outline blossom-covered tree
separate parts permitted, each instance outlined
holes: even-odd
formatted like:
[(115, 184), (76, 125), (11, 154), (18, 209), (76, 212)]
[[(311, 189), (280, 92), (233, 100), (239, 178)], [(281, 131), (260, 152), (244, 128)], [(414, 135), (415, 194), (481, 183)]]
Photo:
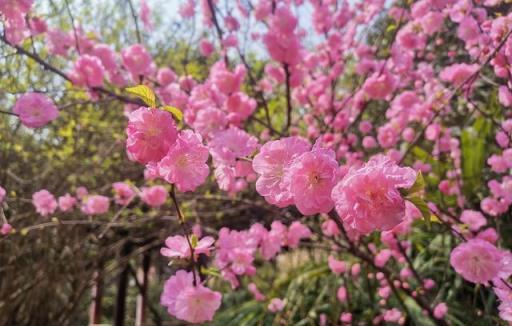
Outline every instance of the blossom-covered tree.
[(0, 0), (1, 39), (0, 127), (0, 325), (64, 324), (110, 322), (161, 325), (164, 319), (179, 323), (317, 325), (379, 324), (422, 325), (484, 325), (512, 323), (510, 212), (512, 201), (512, 36), (512, 3), (502, 0), (347, 1), (343, 0), (181, 0), (177, 7), (157, 0), (85, 3), (78, 1)]

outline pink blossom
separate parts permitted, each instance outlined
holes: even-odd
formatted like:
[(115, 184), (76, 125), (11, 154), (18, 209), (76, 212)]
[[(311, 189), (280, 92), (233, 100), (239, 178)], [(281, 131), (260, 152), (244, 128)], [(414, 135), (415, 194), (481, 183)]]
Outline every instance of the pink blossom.
[(462, 222), (468, 225), (470, 229), (470, 230), (475, 231), (479, 230), (481, 227), (487, 224), (487, 221), (483, 214), (478, 211), (470, 210), (464, 210), (462, 213), (460, 218)]
[(446, 314), (448, 310), (447, 304), (443, 302), (438, 304), (437, 304), (434, 309), (434, 314), (435, 318), (439, 319), (443, 319)]
[(142, 187), (140, 197), (142, 201), (152, 207), (159, 207), (164, 204), (168, 197), (168, 193), (166, 188), (162, 186), (158, 185), (157, 186), (147, 187)]
[(351, 168), (345, 176), (334, 188), (332, 192), (332, 197), (336, 205), (336, 210), (343, 222), (360, 232), (366, 234), (376, 230), (382, 231), (391, 229), (403, 221), (405, 217), (405, 200), (400, 196), (399, 188), (409, 188), (415, 183), (416, 173), (412, 168), (401, 168), (383, 155), (373, 156), (364, 166), (357, 168)]
[(396, 308), (391, 308), (393, 309), (386, 310), (384, 313), (383, 317), (385, 321), (390, 322), (398, 322), (402, 316), (402, 313)]
[(47, 39), (48, 43), (47, 45), (49, 54), (56, 55), (66, 57), (70, 48), (71, 48), (74, 43), (73, 39), (71, 35), (59, 29), (49, 29), (47, 33)]
[(338, 288), (337, 293), (337, 299), (338, 299), (340, 303), (342, 303), (346, 302), (347, 298), (347, 291), (346, 287), (342, 286)]
[(214, 46), (211, 42), (206, 39), (202, 39), (199, 44), (199, 48), (202, 55), (206, 57), (210, 56), (214, 51), (215, 50)]
[(268, 142), (261, 147), (260, 151), (254, 158), (252, 164), (254, 170), (259, 176), (256, 185), (256, 189), (260, 195), (264, 197), (270, 203), (280, 207), (285, 207), (293, 203), (293, 198), (288, 188), (288, 184), (284, 178), (292, 160), (297, 156), (304, 153), (309, 150), (310, 146), (308, 141), (299, 137), (287, 137), (277, 140)]
[(190, 130), (185, 130), (180, 133), (176, 142), (158, 164), (159, 174), (168, 182), (176, 185), (179, 191), (183, 192), (188, 191), (193, 191), (199, 186), (204, 183), (209, 173), (209, 169), (207, 162), (209, 155), (207, 147), (203, 145), (201, 136)]
[(282, 247), (285, 243), (287, 236), (287, 230), (285, 226), (279, 221), (274, 221), (271, 226), (271, 230), (263, 236), (260, 247), (261, 254), (265, 260), (269, 260), (273, 258), (281, 251)]
[(193, 0), (188, 0), (186, 1), (180, 5), (179, 12), (182, 17), (186, 19), (189, 18), (193, 17), (195, 13), (195, 1)]
[(376, 255), (374, 260), (377, 267), (384, 267), (390, 258), (391, 258), (392, 254), (391, 250), (387, 249), (383, 249)]
[(440, 78), (444, 81), (452, 83), (455, 87), (459, 87), (469, 79), (473, 74), (477, 72), (480, 68), (478, 64), (471, 64), (471, 65), (464, 63), (454, 64), (443, 69), (440, 74)]
[(279, 312), (283, 310), (286, 304), (282, 299), (276, 298), (272, 298), (268, 306), (269, 311), (275, 313)]
[(237, 92), (228, 97), (226, 104), (226, 108), (229, 113), (228, 117), (230, 122), (234, 124), (238, 124), (246, 119), (253, 113), (256, 108), (257, 104), (255, 100), (249, 97), (245, 94), (241, 92)]
[(145, 29), (149, 31), (153, 30), (153, 24), (151, 18), (151, 10), (145, 0), (141, 0), (139, 14), (141, 20)]
[(508, 87), (503, 85), (502, 84), (499, 88), (499, 90), (498, 97), (501, 104), (506, 107), (511, 107), (512, 105), (512, 93)]
[(110, 200), (108, 197), (100, 195), (91, 195), (86, 198), (83, 203), (81, 208), (82, 212), (88, 215), (99, 215), (107, 213), (109, 209), (110, 204)]
[(289, 190), (293, 197), (294, 202), (300, 212), (305, 215), (311, 215), (319, 213), (328, 213), (334, 207), (334, 203), (330, 195), (332, 190), (338, 179), (338, 164), (335, 159), (335, 154), (332, 150), (322, 149), (316, 149), (312, 151), (304, 153), (294, 159), (286, 176), (286, 181), (290, 186)]
[(224, 129), (228, 122), (226, 113), (219, 109), (212, 107), (207, 107), (209, 108), (202, 109), (198, 111), (195, 120), (192, 125), (195, 131), (206, 137), (214, 133)]
[(430, 279), (425, 279), (423, 283), (423, 287), (427, 290), (429, 290), (435, 287), (436, 284), (434, 280)]
[(112, 184), (114, 194), (114, 198), (116, 203), (123, 206), (127, 205), (134, 199), (136, 194), (135, 193), (134, 189), (129, 184), (122, 182), (116, 182)]
[(104, 73), (104, 68), (101, 61), (98, 57), (94, 56), (86, 55), (81, 55), (75, 63), (74, 70), (71, 71), (69, 75), (75, 85), (81, 87), (99, 87), (103, 85)]
[(480, 36), (480, 32), (479, 28), (478, 23), (470, 14), (462, 19), (457, 30), (457, 36), (465, 42), (467, 43), (472, 42), (478, 41), (478, 37)]
[(210, 79), (212, 83), (216, 85), (219, 90), (223, 93), (228, 95), (239, 91), (242, 83), (244, 79), (246, 71), (244, 66), (238, 65), (232, 73), (226, 67), (224, 61), (220, 61), (213, 65), (210, 71)]
[(299, 244), (300, 240), (309, 238), (313, 235), (312, 234), (311, 230), (306, 226), (298, 221), (295, 221), (289, 226), (287, 234), (287, 246), (291, 248), (297, 248)]
[(265, 295), (262, 294), (257, 287), (255, 283), (249, 283), (247, 287), (248, 289), (253, 295), (256, 301), (264, 301), (265, 299)]
[(43, 216), (47, 216), (54, 213), (57, 208), (57, 202), (53, 194), (51, 194), (48, 190), (44, 189), (36, 192), (32, 195), (32, 202), (36, 209), (39, 214)]
[(105, 44), (96, 44), (93, 49), (93, 55), (100, 59), (102, 65), (106, 70), (110, 72), (114, 72), (118, 69), (116, 52), (113, 51), (109, 45)]
[(88, 195), (88, 191), (86, 187), (81, 186), (77, 188), (75, 192), (78, 199), (82, 200)]
[(9, 234), (10, 232), (11, 234), (12, 229), (13, 229), (11, 225), (9, 223), (6, 223), (2, 224), (2, 226), (0, 230), (0, 234), (4, 235), (5, 236)]
[(340, 231), (336, 223), (336, 222), (331, 219), (327, 219), (327, 220), (323, 222), (321, 226), (322, 230), (322, 232), (324, 235), (329, 237), (336, 236), (340, 234)]
[(344, 273), (347, 269), (346, 263), (344, 261), (335, 259), (333, 256), (329, 256), (328, 259), (328, 265), (331, 271), (336, 274), (340, 274)]
[(0, 0), (0, 11), (4, 16), (6, 20), (13, 20), (18, 18), (18, 16), (22, 16), (28, 13), (32, 6), (34, 0)]
[(297, 25), (298, 21), (291, 11), (285, 6), (279, 6), (276, 10), (271, 20), (270, 29), (263, 37), (263, 41), (272, 59), (292, 66), (296, 65), (301, 60), (301, 46), (299, 37), (294, 31)]
[(64, 196), (60, 196), (58, 199), (58, 205), (59, 209), (63, 212), (67, 212), (73, 209), (77, 202), (77, 199), (69, 194), (70, 193), (66, 193)]
[(235, 186), (235, 173), (234, 168), (223, 164), (221, 164), (216, 167), (214, 171), (214, 175), (220, 189), (226, 191), (233, 191), (233, 190)]
[(363, 85), (363, 90), (368, 97), (372, 99), (384, 99), (393, 92), (396, 86), (396, 82), (394, 77), (389, 72), (385, 71), (382, 73), (376, 72), (367, 79)]
[(340, 321), (344, 323), (349, 324), (352, 322), (352, 318), (353, 318), (351, 313), (347, 312), (343, 312), (340, 317)]
[(497, 242), (498, 238), (498, 236), (496, 230), (493, 228), (488, 228), (478, 233), (477, 238), (480, 239), (484, 240), (490, 243), (494, 244)]
[(0, 187), (0, 205), (3, 202), (6, 197), (6, 191), (1, 185)]
[(176, 317), (176, 307), (175, 307), (178, 295), (182, 292), (185, 288), (193, 286), (193, 275), (191, 272), (187, 272), (183, 270), (179, 270), (165, 282), (162, 294), (160, 300), (161, 305), (167, 307), (168, 313)]
[(166, 86), (176, 81), (177, 77), (176, 73), (172, 70), (170, 68), (164, 67), (165, 68), (160, 68), (157, 73), (157, 79), (158, 83), (162, 86)]
[(437, 32), (442, 28), (444, 20), (444, 15), (440, 12), (430, 11), (421, 19), (420, 23), (424, 32), (428, 35), (432, 35)]
[(138, 44), (134, 44), (126, 48), (121, 51), (121, 55), (123, 64), (128, 71), (134, 76), (145, 75), (150, 72), (152, 63), (152, 59), (150, 55), (147, 51), (142, 45)]
[(255, 137), (236, 127), (231, 127), (231, 128), (221, 131), (215, 133), (212, 138), (209, 144), (210, 146), (210, 151), (215, 161), (220, 163), (233, 164), (237, 158), (241, 158), (249, 156), (255, 151), (258, 146), (258, 142)]
[(52, 101), (45, 95), (37, 93), (26, 93), (17, 100), (14, 106), (13, 111), (19, 118), (24, 125), (30, 128), (38, 128), (44, 126), (58, 117), (59, 111)]
[[(177, 235), (166, 238), (165, 243), (166, 247), (160, 249), (160, 253), (164, 256), (172, 258), (179, 258), (183, 259), (188, 258), (191, 256), (189, 241), (185, 236)], [(213, 237), (207, 236), (198, 241), (196, 246), (194, 248), (194, 255), (204, 254), (209, 256), (210, 252), (213, 248), (212, 246), (215, 241)]]
[(43, 18), (39, 17), (30, 17), (29, 24), (29, 28), (32, 36), (36, 36), (47, 32), (48, 27), (46, 22)]
[(473, 239), (460, 244), (451, 252), (450, 259), (450, 263), (457, 273), (458, 273), (465, 279), (471, 282), (485, 284), (489, 281), (498, 276), (501, 266), (501, 261), (503, 257), (502, 252), (493, 245), (486, 241), (478, 239)]
[(222, 297), (221, 293), (213, 291), (208, 288), (201, 285), (196, 286), (190, 286), (186, 287), (180, 292), (176, 298), (175, 304), (176, 318), (192, 323), (201, 323), (212, 320), (215, 313), (220, 306)]
[(129, 115), (129, 122), (126, 130), (127, 136), (127, 152), (132, 159), (144, 164), (144, 163), (160, 161), (168, 152), (170, 148), (176, 141), (178, 134), (174, 121), (170, 113), (161, 110), (142, 107)]

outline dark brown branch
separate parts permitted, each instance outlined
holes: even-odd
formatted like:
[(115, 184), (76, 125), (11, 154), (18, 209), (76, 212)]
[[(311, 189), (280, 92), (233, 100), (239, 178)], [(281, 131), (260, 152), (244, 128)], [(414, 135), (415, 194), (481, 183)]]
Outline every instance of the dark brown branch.
[(285, 73), (286, 81), (285, 79), (286, 86), (285, 84), (286, 90), (286, 98), (287, 112), (287, 116), (286, 125), (284, 130), (283, 133), (287, 134), (291, 125), (292, 106), (291, 99), (291, 87), (290, 82), (291, 76), (288, 64), (284, 64), (283, 66)]

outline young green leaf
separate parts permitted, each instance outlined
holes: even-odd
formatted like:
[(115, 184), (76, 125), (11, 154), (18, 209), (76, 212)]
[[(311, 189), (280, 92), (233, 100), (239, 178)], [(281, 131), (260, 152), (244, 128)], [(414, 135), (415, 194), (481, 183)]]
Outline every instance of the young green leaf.
[(156, 108), (156, 97), (152, 89), (147, 86), (143, 85), (139, 85), (132, 87), (126, 88), (126, 91), (142, 100), (145, 104), (152, 108)]
[(162, 106), (161, 109), (171, 113), (178, 121), (181, 121), (183, 118), (183, 114), (181, 110), (175, 107), (171, 106)]
[(192, 248), (196, 248), (198, 243), (198, 239), (196, 235), (194, 234), (193, 234), (190, 239), (192, 247)]
[(416, 178), (415, 182), (412, 186), (412, 187), (406, 190), (407, 196), (410, 196), (418, 193), (424, 190), (425, 188), (425, 181), (422, 175), (421, 171), (419, 171)]
[(428, 227), (430, 228), (431, 222), (430, 220), (431, 214), (426, 202), (420, 197), (418, 196), (413, 196), (405, 198), (417, 207), (421, 213)]

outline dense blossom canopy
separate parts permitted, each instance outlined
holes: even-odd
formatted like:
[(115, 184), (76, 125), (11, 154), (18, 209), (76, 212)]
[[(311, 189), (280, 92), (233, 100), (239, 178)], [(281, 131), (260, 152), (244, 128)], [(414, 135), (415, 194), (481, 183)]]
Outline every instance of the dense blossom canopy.
[[(2, 82), (0, 121), (0, 280), (0, 297), (14, 298), (9, 307), (0, 301), (0, 324), (17, 324), (48, 314), (35, 322), (67, 325), (92, 284), (91, 324), (100, 324), (103, 289), (103, 278), (114, 268), (118, 277), (114, 324), (123, 324), (130, 276), (138, 292), (136, 324), (143, 325), (147, 304), (157, 325), (163, 319), (150, 303), (152, 284), (157, 286), (161, 304), (171, 317), (188, 323), (247, 324), (372, 324), (465, 325), (482, 319), (482, 325), (512, 321), (512, 259), (510, 235), (512, 192), (512, 3), (502, 0), (347, 1), (343, 0), (181, 0), (176, 24), (151, 0), (126, 0), (126, 16), (65, 1), (45, 6), (30, 0), (0, 0)], [(52, 297), (70, 298), (71, 308), (46, 308), (46, 298), (31, 306), (30, 295), (61, 280)], [(48, 257), (60, 267), (33, 263)], [(92, 19), (91, 12), (106, 19)]]

